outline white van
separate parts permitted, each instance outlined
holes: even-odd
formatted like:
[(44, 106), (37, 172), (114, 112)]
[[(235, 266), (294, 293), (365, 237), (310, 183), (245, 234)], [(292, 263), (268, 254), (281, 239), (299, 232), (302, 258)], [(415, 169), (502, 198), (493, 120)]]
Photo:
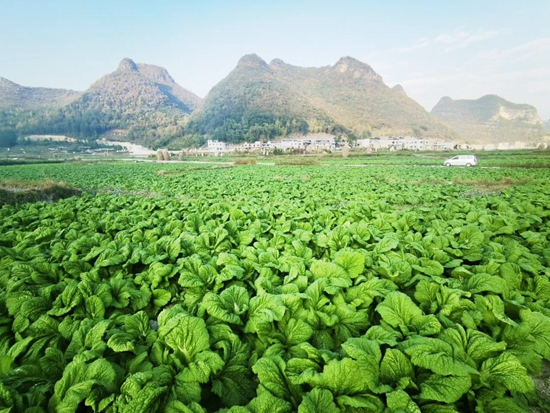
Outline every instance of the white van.
[(472, 155), (458, 155), (454, 157), (444, 161), (444, 165), (449, 167), (452, 166), (464, 166), (469, 167), (478, 165), (477, 164), (477, 160), (476, 156)]

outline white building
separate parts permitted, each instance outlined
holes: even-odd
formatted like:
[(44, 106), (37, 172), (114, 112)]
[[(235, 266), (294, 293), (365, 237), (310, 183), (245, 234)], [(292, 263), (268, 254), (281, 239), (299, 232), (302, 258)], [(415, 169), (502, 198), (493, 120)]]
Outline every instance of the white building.
[(207, 149), (208, 151), (217, 152), (225, 152), (227, 149), (227, 144), (224, 142), (216, 140), (207, 140)]
[(334, 136), (332, 135), (321, 133), (313, 133), (315, 134), (303, 135), (292, 134), (287, 137), (277, 139), (273, 141), (268, 141), (265, 147), (268, 150), (278, 149), (283, 150), (300, 150), (309, 151), (334, 150), (336, 146)]

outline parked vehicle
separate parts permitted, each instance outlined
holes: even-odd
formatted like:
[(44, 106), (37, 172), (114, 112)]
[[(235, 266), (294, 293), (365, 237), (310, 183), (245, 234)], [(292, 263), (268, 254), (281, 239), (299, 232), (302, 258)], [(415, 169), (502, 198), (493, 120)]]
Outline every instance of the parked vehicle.
[(469, 167), (478, 165), (477, 164), (477, 160), (476, 156), (472, 155), (458, 155), (456, 156), (448, 159), (444, 161), (444, 165), (449, 167), (452, 166), (464, 166)]

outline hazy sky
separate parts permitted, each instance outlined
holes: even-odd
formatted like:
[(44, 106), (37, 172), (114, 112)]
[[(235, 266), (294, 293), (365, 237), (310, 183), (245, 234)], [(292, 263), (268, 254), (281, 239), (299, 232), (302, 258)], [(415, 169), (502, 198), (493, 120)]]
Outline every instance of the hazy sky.
[(228, 0), (131, 1), (115, 0), (0, 0), (0, 76), (26, 86), (39, 86), (83, 90), (100, 77), (115, 70), (122, 58), (129, 57), (138, 63), (148, 63), (165, 67), (180, 85), (204, 97), (210, 89), (233, 69), (241, 55), (254, 52), (267, 61), (278, 57), (290, 64), (302, 66), (332, 66), (341, 56), (351, 56), (371, 65), (391, 87), (399, 82), (409, 95), (430, 111), (442, 95), (457, 99), (476, 99), (486, 94), (497, 94), (515, 103), (528, 103), (536, 106), (544, 120), (550, 119), (550, 0), (463, 0), (403, 1), (381, 0), (250, 1)]

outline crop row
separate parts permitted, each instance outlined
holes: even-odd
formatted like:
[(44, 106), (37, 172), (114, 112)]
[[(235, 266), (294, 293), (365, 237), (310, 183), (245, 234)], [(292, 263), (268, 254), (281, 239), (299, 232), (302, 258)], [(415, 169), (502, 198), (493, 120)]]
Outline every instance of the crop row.
[[(13, 412), (80, 411), (87, 407), (95, 412), (367, 412), (517, 412), (545, 403), (537, 394), (530, 376), (540, 373), (544, 359), (550, 359), (550, 188), (541, 175), (509, 171), (513, 179), (531, 179), (531, 183), (479, 196), (463, 185), (432, 185), (423, 182), (472, 176), (470, 171), (395, 168), (391, 177), (376, 169), (276, 168), (249, 167), (181, 173), (158, 175), (153, 165), (120, 165), (120, 175), (133, 172), (134, 177), (119, 185), (123, 191), (157, 192), (163, 196), (89, 193), (50, 204), (39, 203), (0, 208), (0, 409)], [(94, 190), (108, 188), (107, 170), (116, 171), (119, 166), (103, 165), (66, 178), (94, 183)], [(500, 180), (504, 171), (479, 171), (485, 180)], [(59, 165), (45, 174), (64, 173), (73, 166)]]

